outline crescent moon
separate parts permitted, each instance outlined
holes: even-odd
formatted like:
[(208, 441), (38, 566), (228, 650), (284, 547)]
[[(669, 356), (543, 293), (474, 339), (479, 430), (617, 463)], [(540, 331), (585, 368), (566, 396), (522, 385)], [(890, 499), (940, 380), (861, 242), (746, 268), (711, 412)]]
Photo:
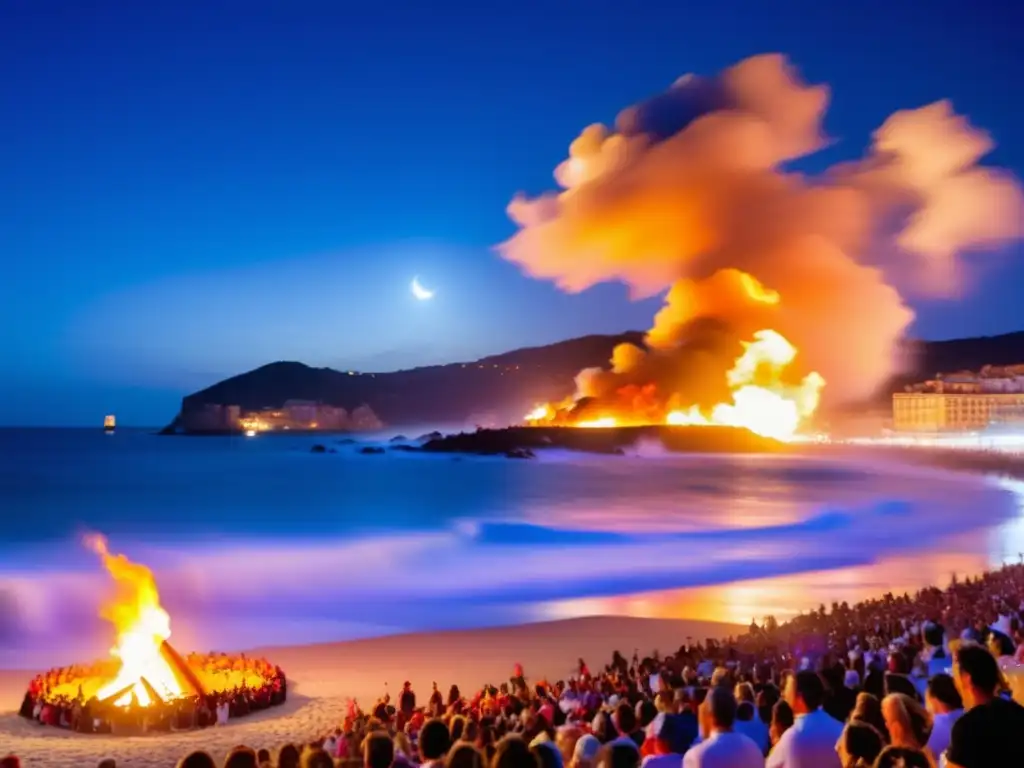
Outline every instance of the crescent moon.
[(418, 276), (413, 278), (410, 288), (416, 299), (423, 301), (428, 300), (434, 297), (435, 292), (426, 288), (420, 284)]

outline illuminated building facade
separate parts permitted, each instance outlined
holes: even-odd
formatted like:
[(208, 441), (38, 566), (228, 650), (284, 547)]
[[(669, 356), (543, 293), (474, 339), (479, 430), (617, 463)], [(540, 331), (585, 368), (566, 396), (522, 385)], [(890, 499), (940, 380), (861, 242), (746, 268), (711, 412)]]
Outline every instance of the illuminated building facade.
[(1024, 365), (1008, 366), (986, 366), (978, 372), (965, 371), (938, 376), (934, 379), (907, 388), (906, 392), (893, 394), (893, 429), (902, 432), (915, 432), (974, 431), (988, 428), (994, 425), (1016, 425), (1024, 427)]
[(983, 429), (995, 424), (1019, 424), (1024, 427), (1024, 393), (1012, 394), (981, 393), (975, 394), (941, 393), (895, 393), (893, 397), (893, 428), (898, 431), (915, 432), (965, 431)]

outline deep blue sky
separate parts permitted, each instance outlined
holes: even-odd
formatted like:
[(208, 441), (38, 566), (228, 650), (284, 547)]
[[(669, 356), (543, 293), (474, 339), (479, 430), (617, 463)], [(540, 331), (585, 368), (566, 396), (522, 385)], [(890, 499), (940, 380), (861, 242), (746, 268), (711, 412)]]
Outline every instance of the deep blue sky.
[[(778, 50), (789, 55), (809, 81), (830, 83), (834, 94), (826, 130), (840, 141), (822, 161), (860, 154), (871, 133), (892, 111), (944, 97), (994, 135), (999, 147), (987, 161), (1024, 172), (1024, 112), (1019, 99), (1024, 65), (1018, 37), (1024, 18), (1016, 3), (901, 0), (670, 3), (546, 0), (506, 2), (182, 1), (3, 0), (0, 11), (0, 424), (95, 424), (110, 410), (129, 423), (165, 423), (182, 395), (230, 374), (276, 359), (379, 370), (463, 359), (580, 334), (647, 327), (655, 305), (630, 303), (621, 288), (605, 285), (574, 297), (524, 277), (489, 250), (513, 232), (504, 208), (515, 191), (541, 192), (578, 131), (663, 88), (685, 72), (711, 74), (751, 54)], [(930, 339), (1024, 328), (1024, 262), (1019, 248), (997, 258), (966, 302), (922, 306), (914, 333)], [(439, 291), (435, 302), (417, 304), (407, 290), (414, 273)]]

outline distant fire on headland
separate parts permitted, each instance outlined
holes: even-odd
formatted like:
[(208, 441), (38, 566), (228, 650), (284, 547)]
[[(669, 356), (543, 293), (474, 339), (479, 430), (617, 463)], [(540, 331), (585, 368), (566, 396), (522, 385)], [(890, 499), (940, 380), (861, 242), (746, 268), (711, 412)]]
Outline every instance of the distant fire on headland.
[(820, 406), (869, 400), (904, 363), (899, 344), (914, 317), (904, 297), (955, 299), (969, 282), (964, 253), (995, 249), (1024, 235), (1024, 193), (1012, 175), (979, 162), (994, 146), (988, 135), (972, 126), (945, 101), (891, 115), (873, 135), (869, 151), (815, 175), (794, 171), (791, 164), (831, 144), (821, 125), (830, 96), (827, 85), (806, 85), (782, 55), (753, 56), (709, 79), (687, 74), (665, 91), (620, 112), (613, 128), (591, 124), (575, 140), (554, 174), (559, 189), (533, 197), (515, 196), (507, 211), (519, 229), (498, 251), (528, 274), (574, 294), (606, 281), (626, 284), (633, 299), (664, 297), (643, 345), (619, 344), (606, 368), (583, 370), (576, 378), (575, 393), (564, 402), (542, 404), (526, 415), (526, 423), (597, 428), (648, 424), (733, 426), (785, 441), (811, 426)]
[[(28, 695), (53, 711), (70, 711), (73, 706), (90, 707), (96, 717), (109, 721), (117, 711), (127, 718), (132, 712), (164, 712), (186, 699), (197, 707), (240, 696), (257, 698), (261, 704), (270, 705), (284, 701), (286, 683), (282, 672), (265, 660), (225, 654), (197, 654), (181, 655), (170, 645), (171, 617), (162, 605), (154, 576), (150, 569), (119, 554), (110, 553), (105, 537), (90, 534), (84, 543), (100, 557), (113, 582), (113, 592), (101, 609), (101, 616), (112, 624), (114, 639), (108, 660), (51, 670), (32, 681)], [(40, 717), (40, 722), (49, 722), (48, 717)]]
[[(655, 383), (640, 386), (632, 384), (621, 387), (611, 396), (589, 401), (585, 391), (558, 405), (539, 405), (524, 417), (528, 425), (561, 425), (585, 428), (606, 428), (647, 424), (661, 424), (681, 426), (721, 426), (747, 429), (761, 436), (782, 440), (792, 439), (801, 427), (806, 425), (817, 408), (825, 381), (817, 372), (811, 371), (799, 377), (792, 369), (798, 350), (776, 330), (763, 329), (753, 332), (751, 341), (742, 341), (743, 351), (724, 375), (724, 382), (728, 390), (727, 398), (709, 405), (684, 404), (679, 393), (661, 393)], [(730, 276), (753, 302), (774, 305), (779, 303), (780, 295), (767, 289), (747, 273), (733, 272)], [(632, 345), (623, 344), (614, 351), (612, 360), (629, 360), (644, 352)], [(584, 385), (607, 372), (595, 371), (580, 375)]]

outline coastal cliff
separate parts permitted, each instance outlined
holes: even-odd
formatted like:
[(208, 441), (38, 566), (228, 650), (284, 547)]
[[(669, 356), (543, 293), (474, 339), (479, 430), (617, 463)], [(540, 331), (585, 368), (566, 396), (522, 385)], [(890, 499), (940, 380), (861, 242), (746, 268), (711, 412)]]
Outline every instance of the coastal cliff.
[(361, 412), (368, 417), (360, 423), (338, 425), (337, 430), (361, 431), (389, 424), (437, 423), (474, 425), (503, 425), (518, 418), (536, 402), (561, 399), (572, 391), (574, 377), (583, 368), (605, 365), (619, 342), (642, 343), (643, 333), (629, 332), (617, 335), (591, 335), (540, 347), (525, 348), (472, 361), (382, 373), (313, 368), (298, 362), (276, 362), (230, 378), (184, 398), (178, 415), (166, 431), (194, 434), (239, 431), (230, 425), (238, 416), (218, 409), (238, 407), (238, 414), (281, 411), (291, 401), (344, 410), (350, 416)]
[[(222, 381), (184, 398), (180, 412), (166, 431), (178, 433), (214, 433), (240, 431), (239, 419), (251, 413), (278, 414), (287, 421), (286, 405), (301, 415), (290, 420), (301, 428), (344, 431), (373, 430), (385, 425), (425, 423), (500, 426), (515, 422), (536, 403), (559, 400), (572, 393), (575, 375), (584, 368), (606, 366), (615, 345), (625, 342), (642, 345), (644, 334), (634, 331), (616, 335), (592, 335), (538, 347), (520, 349), (472, 361), (381, 373), (314, 368), (298, 362), (275, 362)], [(890, 393), (936, 373), (979, 368), (986, 364), (1003, 365), (1024, 362), (1024, 331), (997, 336), (907, 343), (905, 373), (893, 378), (872, 403), (861, 404), (865, 407), (888, 408)]]

